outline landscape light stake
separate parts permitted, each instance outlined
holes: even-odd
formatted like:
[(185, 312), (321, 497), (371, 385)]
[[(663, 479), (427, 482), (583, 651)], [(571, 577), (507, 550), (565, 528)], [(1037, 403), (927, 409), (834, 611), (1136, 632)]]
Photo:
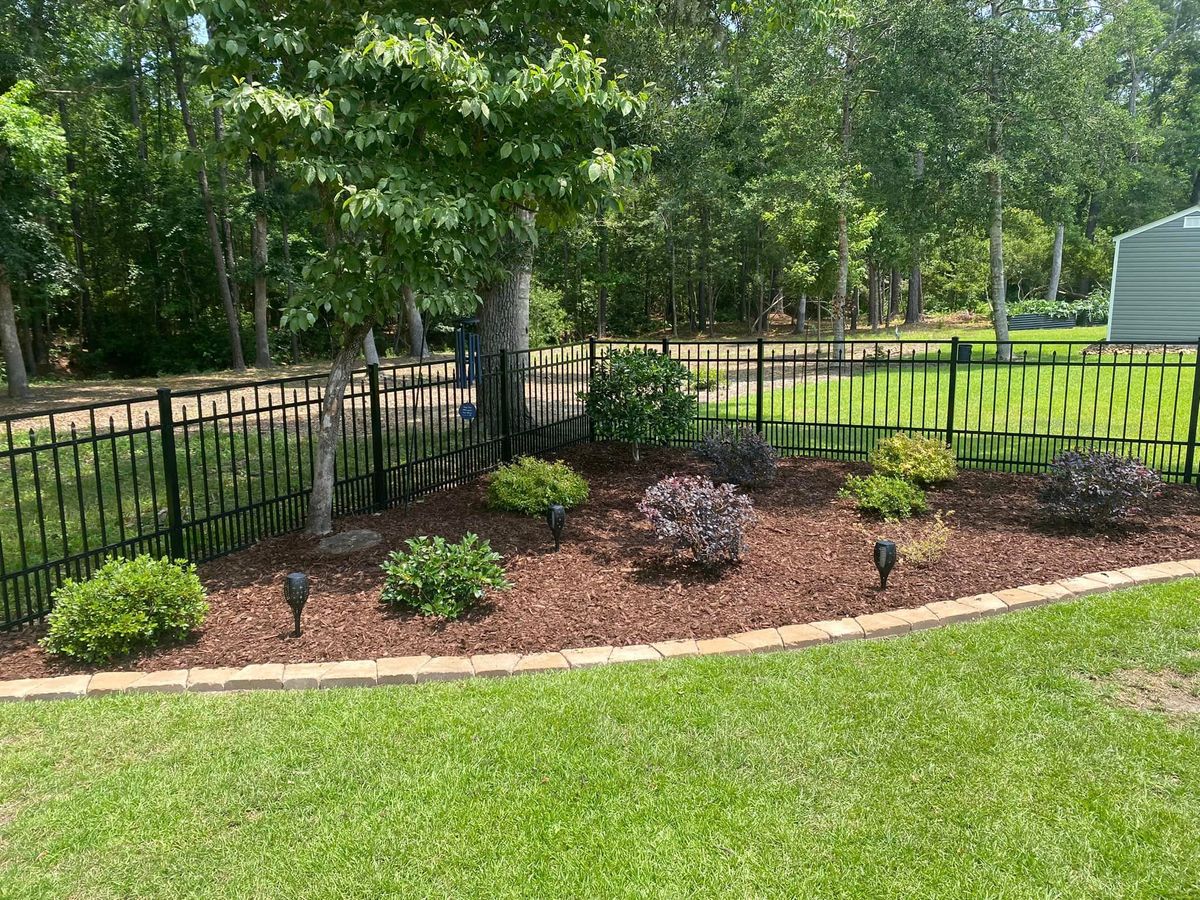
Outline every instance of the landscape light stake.
[(888, 577), (897, 560), (897, 547), (895, 542), (887, 540), (877, 540), (874, 549), (874, 562), (880, 576), (881, 589), (886, 589)]
[(308, 599), (310, 590), (308, 577), (303, 573), (295, 572), (286, 576), (284, 584), (284, 598), (293, 611), (294, 621), (294, 627), (293, 636), (297, 637), (301, 636), (301, 613)]
[(547, 523), (553, 535), (555, 544), (555, 552), (559, 552), (561, 545), (561, 537), (563, 529), (565, 525), (565, 509), (562, 505), (554, 504), (547, 509), (546, 518)]

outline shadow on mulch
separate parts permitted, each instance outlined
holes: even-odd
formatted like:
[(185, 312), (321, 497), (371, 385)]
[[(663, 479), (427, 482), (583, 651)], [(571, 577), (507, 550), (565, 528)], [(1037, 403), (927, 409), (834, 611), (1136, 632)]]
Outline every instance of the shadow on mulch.
[[(713, 572), (676, 557), (656, 539), (636, 507), (646, 487), (667, 473), (704, 471), (698, 460), (681, 450), (648, 449), (636, 465), (622, 446), (583, 445), (561, 455), (591, 481), (591, 500), (568, 516), (562, 551), (556, 554), (543, 520), (485, 509), (483, 480), (430, 495), (404, 509), (340, 520), (339, 529), (369, 528), (382, 533), (384, 545), (337, 558), (318, 555), (315, 540), (299, 533), (269, 540), (201, 567), (212, 611), (196, 638), (119, 664), (143, 670), (196, 666), (509, 651), (526, 652), (599, 644), (619, 645), (685, 637), (704, 638), (753, 629), (902, 607), (1093, 571), (1194, 556), (1200, 543), (1200, 510), (1194, 488), (1168, 487), (1149, 518), (1112, 533), (1079, 534), (1045, 529), (1036, 510), (1036, 479), (999, 473), (964, 472), (954, 484), (930, 493), (930, 515), (899, 526), (865, 520), (836, 494), (847, 474), (865, 470), (861, 465), (797, 458), (784, 460), (776, 483), (751, 492), (759, 518), (749, 534), (750, 552), (741, 564)], [(437, 533), (456, 540), (469, 530), (487, 539), (503, 556), (512, 587), (457, 622), (438, 622), (379, 603), (383, 577), (378, 564), (410, 536)], [(882, 593), (871, 560), (872, 543), (881, 536), (904, 541), (926, 532), (934, 511), (952, 511), (953, 536), (942, 560), (923, 569), (901, 562)], [(35, 644), (39, 628), (0, 637), (0, 679), (71, 672), (72, 667), (49, 659)], [(281, 596), (282, 578), (290, 571), (308, 572), (313, 586), (301, 638), (291, 637), (291, 614)]]

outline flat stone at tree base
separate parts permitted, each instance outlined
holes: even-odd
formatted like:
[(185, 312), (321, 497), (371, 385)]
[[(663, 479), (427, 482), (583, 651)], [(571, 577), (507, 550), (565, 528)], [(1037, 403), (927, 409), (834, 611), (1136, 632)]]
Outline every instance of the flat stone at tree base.
[(333, 534), (321, 540), (318, 545), (319, 552), (328, 555), (342, 555), (367, 549), (380, 545), (383, 540), (382, 535), (378, 532), (366, 529), (356, 529)]

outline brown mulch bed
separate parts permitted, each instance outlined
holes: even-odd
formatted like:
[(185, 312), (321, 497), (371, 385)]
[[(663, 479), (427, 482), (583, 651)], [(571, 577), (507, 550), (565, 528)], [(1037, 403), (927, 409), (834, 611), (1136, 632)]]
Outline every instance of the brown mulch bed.
[[(865, 521), (836, 494), (846, 475), (862, 466), (811, 459), (785, 459), (775, 485), (752, 493), (760, 519), (749, 534), (751, 552), (743, 563), (718, 573), (697, 568), (658, 543), (635, 506), (646, 486), (666, 473), (703, 471), (693, 457), (681, 451), (648, 450), (636, 466), (620, 446), (590, 445), (563, 454), (591, 481), (592, 497), (584, 507), (569, 513), (562, 551), (556, 554), (543, 521), (485, 509), (483, 481), (432, 495), (406, 509), (340, 521), (340, 529), (369, 528), (382, 532), (386, 545), (335, 559), (317, 554), (314, 540), (300, 534), (273, 539), (201, 567), (212, 609), (204, 628), (191, 640), (112, 667), (147, 670), (184, 667), (503, 651), (523, 652), (601, 644), (620, 645), (683, 637), (705, 638), (751, 629), (883, 610), (1118, 567), (1196, 556), (1200, 541), (1200, 509), (1194, 488), (1168, 487), (1150, 517), (1113, 533), (1072, 534), (1045, 527), (1038, 520), (1033, 478), (995, 473), (964, 472), (955, 484), (931, 493), (932, 509), (953, 512), (954, 534), (944, 558), (926, 569), (900, 563), (885, 592), (879, 591), (870, 553), (876, 537), (909, 538), (928, 530), (930, 517), (901, 526)], [(381, 558), (409, 536), (436, 533), (456, 538), (470, 529), (487, 538), (504, 557), (513, 589), (496, 595), (461, 621), (442, 623), (380, 605)], [(79, 671), (49, 658), (36, 645), (39, 629), (0, 637), (0, 679)], [(291, 615), (280, 594), (283, 575), (296, 569), (309, 573), (313, 586), (302, 638), (290, 637)]]

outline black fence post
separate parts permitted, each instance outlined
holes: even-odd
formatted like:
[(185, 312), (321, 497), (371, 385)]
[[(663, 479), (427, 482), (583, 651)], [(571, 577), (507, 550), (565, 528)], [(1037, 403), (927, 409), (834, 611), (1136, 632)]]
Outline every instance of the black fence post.
[(757, 363), (756, 376), (756, 405), (755, 430), (760, 436), (763, 432), (764, 420), (764, 404), (763, 400), (764, 384), (764, 339), (760, 337), (757, 341), (756, 350)]
[(664, 356), (670, 356), (670, 344), (669, 339), (664, 337), (661, 344), (661, 354)]
[[(587, 380), (587, 387), (590, 392), (593, 382), (596, 360), (596, 338), (593, 336), (589, 336), (589, 350)], [(590, 443), (594, 443), (596, 439), (595, 424), (589, 414), (589, 425), (588, 423), (589, 434), (588, 439)]]
[(162, 387), (157, 390), (160, 434), (160, 444), (163, 461), (163, 471), (165, 486), (165, 499), (167, 506), (168, 544), (171, 559), (185, 559), (180, 490), (172, 404), (172, 393), (170, 388)]
[(955, 413), (957, 374), (959, 351), (959, 338), (955, 336), (951, 339), (949, 381), (947, 396), (947, 411), (945, 440), (948, 446), (953, 450), (954, 417)]
[(511, 427), (511, 398), (510, 394), (511, 388), (509, 376), (509, 351), (501, 349), (499, 358), (501, 430), (501, 455), (504, 462), (510, 462), (513, 457)]
[(1195, 470), (1195, 454), (1197, 441), (1198, 419), (1200, 419), (1200, 339), (1198, 339), (1196, 346), (1197, 355), (1194, 370), (1187, 446), (1184, 470), (1184, 478), (1186, 484), (1197, 480), (1197, 474)]
[(388, 494), (386, 480), (379, 373), (379, 363), (372, 363), (367, 365), (372, 439), (372, 474), (374, 507), (377, 511), (385, 509), (388, 503)]

